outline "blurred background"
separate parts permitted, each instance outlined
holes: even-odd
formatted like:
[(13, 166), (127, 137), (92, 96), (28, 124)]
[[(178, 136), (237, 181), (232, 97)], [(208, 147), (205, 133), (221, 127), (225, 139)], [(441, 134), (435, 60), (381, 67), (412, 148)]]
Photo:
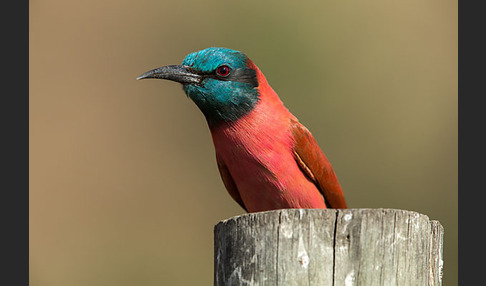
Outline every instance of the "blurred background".
[(84, 1), (32, 0), (30, 6), (30, 286), (125, 285), (213, 285), (213, 226), (219, 221), (245, 212), (228, 195), (219, 177), (211, 138), (203, 115), (185, 95), (179, 84), (160, 80), (135, 81), (136, 77), (149, 70), (164, 65), (181, 63), (186, 54), (212, 46), (222, 46), (243, 51), (257, 64), (287, 107), (309, 128), (334, 166), (350, 208), (393, 208), (417, 211), (441, 222), (445, 229), (443, 286), (457, 285), (457, 141), (457, 57), (458, 45), (457, 0), (361, 1), (164, 1), (88, 0)]

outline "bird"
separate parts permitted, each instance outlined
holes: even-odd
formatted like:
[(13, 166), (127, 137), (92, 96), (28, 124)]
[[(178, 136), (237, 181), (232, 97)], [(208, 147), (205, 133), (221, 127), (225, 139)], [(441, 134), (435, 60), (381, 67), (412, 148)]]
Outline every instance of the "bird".
[(248, 213), (290, 208), (297, 209), (345, 209), (347, 206), (340, 183), (329, 161), (310, 132), (285, 106), (277, 94), (268, 83), (264, 75), (248, 56), (242, 52), (224, 47), (210, 47), (187, 55), (180, 65), (167, 65), (148, 71), (136, 79), (164, 79), (180, 83), (187, 96), (196, 104), (203, 114), (207, 122), (215, 148), (217, 166), (224, 185), (230, 196)]

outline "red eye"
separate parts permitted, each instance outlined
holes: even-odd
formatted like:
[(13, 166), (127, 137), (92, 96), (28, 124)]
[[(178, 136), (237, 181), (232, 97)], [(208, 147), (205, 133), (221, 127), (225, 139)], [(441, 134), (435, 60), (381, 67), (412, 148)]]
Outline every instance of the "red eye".
[(224, 77), (228, 76), (230, 72), (230, 68), (228, 66), (224, 65), (217, 68), (217, 74), (220, 76)]

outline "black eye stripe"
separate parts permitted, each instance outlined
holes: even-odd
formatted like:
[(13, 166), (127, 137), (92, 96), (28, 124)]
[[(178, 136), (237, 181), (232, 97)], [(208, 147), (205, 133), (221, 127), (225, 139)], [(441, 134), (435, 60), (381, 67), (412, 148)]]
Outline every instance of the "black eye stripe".
[(231, 69), (230, 74), (225, 77), (219, 76), (215, 70), (211, 72), (203, 72), (192, 70), (192, 72), (196, 73), (202, 77), (203, 79), (210, 78), (223, 81), (233, 81), (247, 83), (254, 87), (258, 87), (258, 81), (256, 75), (256, 71), (252, 69), (244, 68), (237, 69)]

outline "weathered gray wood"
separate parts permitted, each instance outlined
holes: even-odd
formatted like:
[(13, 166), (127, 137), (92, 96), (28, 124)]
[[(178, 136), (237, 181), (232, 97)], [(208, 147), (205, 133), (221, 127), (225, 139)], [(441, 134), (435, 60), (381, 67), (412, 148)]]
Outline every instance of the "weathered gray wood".
[(388, 285), (441, 285), (443, 229), (438, 221), (432, 221), (425, 215), (410, 211), (390, 209), (348, 209), (344, 210), (288, 209), (241, 215), (218, 223), (215, 227), (215, 236), (214, 285)]
[(441, 285), (443, 265), (442, 249), (443, 243), (443, 235), (444, 231), (442, 226), (439, 221), (433, 220), (429, 223), (431, 223), (431, 233), (429, 245), (430, 245), (430, 252), (429, 256), (430, 258), (430, 262), (429, 285)]

